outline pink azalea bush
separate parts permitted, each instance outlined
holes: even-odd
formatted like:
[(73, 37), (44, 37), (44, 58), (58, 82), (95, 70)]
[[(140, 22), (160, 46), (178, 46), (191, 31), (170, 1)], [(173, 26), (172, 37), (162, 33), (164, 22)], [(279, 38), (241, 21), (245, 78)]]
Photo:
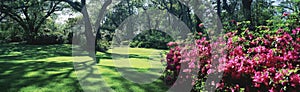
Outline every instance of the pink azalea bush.
[[(289, 30), (281, 28), (271, 31), (267, 26), (262, 26), (254, 32), (247, 29), (240, 33), (236, 31), (232, 31), (225, 34), (226, 42), (222, 41), (223, 37), (220, 37), (219, 40), (213, 42), (207, 39), (200, 33), (196, 35), (201, 37), (195, 40), (194, 43), (179, 45), (180, 43), (172, 42), (167, 45), (171, 48), (166, 58), (167, 62), (166, 77), (167, 81), (172, 81), (171, 84), (175, 82), (177, 78), (192, 78), (193, 82), (194, 90), (204, 90), (199, 86), (204, 86), (203, 84), (206, 80), (208, 75), (219, 73), (222, 73), (220, 82), (216, 83), (213, 81), (209, 84), (221, 91), (259, 91), (263, 92), (267, 91), (274, 92), (295, 91), (300, 90), (300, 26)], [(181, 76), (180, 71), (183, 73), (198, 73), (197, 75)]]
[(179, 75), (181, 64), (179, 63), (181, 60), (181, 55), (179, 51), (180, 51), (180, 48), (178, 47), (176, 42), (170, 42), (167, 44), (169, 47), (173, 47), (175, 48), (171, 48), (169, 52), (166, 57), (167, 59), (167, 66), (166, 70), (168, 71), (167, 74), (166, 80), (167, 84), (173, 84), (176, 80), (178, 75)]

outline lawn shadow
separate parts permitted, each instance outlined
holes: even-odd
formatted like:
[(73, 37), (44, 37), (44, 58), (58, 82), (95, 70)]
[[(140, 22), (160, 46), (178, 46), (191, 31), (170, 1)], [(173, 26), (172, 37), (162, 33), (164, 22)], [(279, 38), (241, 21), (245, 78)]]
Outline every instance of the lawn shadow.
[(6, 92), (14, 92), (19, 91), (24, 88), (33, 87), (33, 89), (29, 89), (26, 91), (40, 90), (39, 88), (47, 90), (58, 91), (62, 88), (68, 91), (77, 92), (82, 90), (76, 78), (77, 77), (71, 74), (74, 73), (73, 64), (72, 62), (60, 62), (52, 61), (54, 62), (36, 61), (28, 61), (30, 62), (22, 63), (4, 62), (0, 62), (0, 73), (1, 71), (0, 78), (0, 82), (1, 86), (0, 87), (1, 91)]
[(66, 44), (62, 45), (34, 45), (16, 44), (1, 44), (0, 47), (0, 61), (4, 61), (19, 60), (34, 60), (46, 58), (52, 57), (63, 56), (72, 56), (71, 50), (72, 52), (72, 46)]
[[(145, 84), (141, 84), (135, 83), (121, 76), (117, 76), (109, 72), (103, 72), (101, 75), (104, 77), (110, 78), (111, 79), (106, 82), (109, 84), (115, 83), (119, 83), (120, 84), (116, 85), (109, 86), (118, 92), (120, 91), (125, 92), (132, 92), (140, 90), (140, 91), (149, 92), (166, 92), (168, 90), (169, 86), (165, 85), (165, 83), (161, 81), (161, 77), (158, 79), (157, 79), (151, 83)], [(125, 68), (123, 67), (118, 69), (122, 69), (123, 72), (129, 73), (131, 74), (127, 74), (125, 75), (135, 79), (136, 80), (143, 80), (144, 77), (140, 77), (143, 76), (138, 74), (133, 74), (129, 72), (134, 72), (133, 70), (139, 69), (137, 68)], [(108, 69), (113, 71), (114, 72), (118, 72), (116, 68), (117, 67), (112, 66), (98, 65), (102, 68)], [(155, 76), (157, 75), (148, 74), (147, 75), (151, 77), (151, 76)]]
[[(53, 61), (45, 61), (41, 59), (53, 57), (68, 56), (72, 56), (72, 45), (35, 45), (13, 44), (0, 44), (0, 82), (1, 86), (0, 87), (1, 91), (7, 92), (23, 91), (60, 91), (62, 90), (70, 92), (79, 92), (84, 90), (81, 87), (75, 72), (73, 62), (60, 62), (55, 60)], [(88, 71), (87, 75), (82, 77), (79, 80), (83, 80), (88, 77), (93, 76), (93, 79), (98, 79), (108, 78), (119, 84), (119, 85), (110, 86), (117, 91), (129, 92), (134, 91), (166, 91), (167, 87), (162, 82), (158, 81), (148, 84), (137, 84), (127, 80), (121, 76), (117, 76), (113, 75), (108, 72), (103, 73), (103, 75), (97, 74), (93, 74), (94, 71)], [(129, 55), (114, 53), (110, 53), (106, 52), (105, 54), (101, 56), (97, 55), (98, 60), (103, 59), (112, 59), (112, 55), (118, 58), (122, 58), (126, 57), (131, 58), (145, 59), (149, 59), (149, 57), (135, 54), (129, 54)], [(112, 71), (117, 72), (115, 67), (105, 66), (96, 66), (97, 64), (90, 64), (82, 63), (87, 65), (81, 69), (89, 68), (93, 65), (99, 68), (99, 67), (111, 70)], [(87, 83), (93, 84), (96, 80), (92, 80)], [(13, 62), (18, 60), (27, 61), (25, 62)], [(123, 68), (126, 70), (131, 71), (133, 68), (129, 69)], [(92, 61), (88, 62), (96, 63)], [(137, 75), (136, 78), (140, 78)]]
[(147, 56), (143, 56), (135, 54), (121, 54), (117, 53), (103, 52), (105, 54), (101, 56), (97, 56), (101, 59), (112, 59), (113, 57), (111, 56), (114, 56), (114, 58), (132, 58), (145, 59), (149, 59), (149, 57)]
[(115, 58), (113, 59), (128, 58), (132, 58), (141, 59), (152, 60), (154, 59), (147, 56), (145, 56), (134, 54), (123, 54), (115, 53), (105, 52), (101, 52), (105, 54), (101, 55), (96, 55), (96, 59), (97, 61), (95, 62), (99, 63), (101, 60), (102, 59), (112, 59)]

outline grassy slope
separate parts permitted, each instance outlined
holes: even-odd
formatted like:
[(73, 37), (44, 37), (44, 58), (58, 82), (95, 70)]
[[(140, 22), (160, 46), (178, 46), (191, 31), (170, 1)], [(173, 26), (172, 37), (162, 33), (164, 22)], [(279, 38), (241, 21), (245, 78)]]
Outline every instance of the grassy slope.
[[(0, 89), (5, 92), (8, 91), (43, 92), (48, 91), (61, 92), (59, 91), (75, 92), (82, 91), (82, 90), (76, 76), (73, 66), (73, 59), (71, 55), (71, 50), (72, 50), (70, 45), (51, 45), (39, 46), (27, 45), (9, 44), (0, 45)], [(102, 53), (98, 52), (96, 56), (100, 58), (100, 63), (97, 65), (100, 72), (104, 81), (112, 88), (117, 91), (140, 91), (164, 91), (168, 88), (163, 85), (162, 81), (158, 80), (149, 84), (138, 84), (126, 79), (122, 77), (120, 73), (116, 71), (115, 65), (112, 61), (111, 54), (125, 54), (121, 52), (116, 52), (115, 50), (111, 50), (106, 53)], [(129, 57), (132, 67), (128, 67), (122, 66), (117, 68), (129, 68), (136, 69), (141, 72), (146, 72), (150, 67), (149, 62), (153, 61), (157, 62), (152, 67), (159, 69), (163, 68), (156, 57), (158, 50), (152, 49), (131, 48), (129, 51)], [(127, 59), (121, 58), (115, 58), (118, 60), (122, 61)], [(152, 73), (155, 74), (160, 74), (158, 73)]]

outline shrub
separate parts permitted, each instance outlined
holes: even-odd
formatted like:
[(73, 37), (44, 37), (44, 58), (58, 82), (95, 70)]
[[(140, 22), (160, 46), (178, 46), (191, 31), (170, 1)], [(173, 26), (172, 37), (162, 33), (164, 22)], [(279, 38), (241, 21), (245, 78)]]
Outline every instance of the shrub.
[(29, 44), (40, 45), (55, 44), (60, 44), (64, 43), (63, 35), (49, 34), (40, 34), (40, 35), (33, 37), (35, 38), (28, 41)]
[(168, 49), (168, 47), (164, 44), (166, 44), (171, 41), (173, 40), (172, 37), (163, 32), (155, 30), (149, 30), (147, 31), (146, 31), (137, 35), (130, 43), (130, 47), (134, 47), (147, 48), (164, 49)]
[[(192, 78), (194, 82), (190, 85), (193, 85), (195, 91), (203, 90), (203, 84), (207, 79), (208, 76), (214, 74), (223, 73), (221, 77), (221, 81), (217, 83), (211, 82), (207, 85), (211, 85), (221, 91), (273, 91), (295, 91), (300, 90), (300, 69), (299, 71), (300, 65), (300, 27), (290, 29), (292, 30), (280, 28), (276, 30), (272, 30), (267, 26), (260, 26), (254, 31), (250, 31), (246, 28), (239, 33), (236, 30), (227, 32), (224, 38), (226, 38), (226, 42), (218, 41), (211, 42), (211, 40), (207, 40), (206, 37), (201, 37), (190, 44), (182, 44), (182, 46), (177, 45), (175, 46), (168, 44), (171, 48), (166, 58), (167, 62), (166, 76), (165, 79), (174, 82), (178, 78)], [(184, 76), (178, 76), (179, 69), (183, 73), (187, 73), (198, 72), (198, 75)], [(217, 48), (218, 52), (212, 50), (212, 48)], [(220, 47), (225, 46), (222, 50)], [(200, 71), (194, 71), (198, 69)], [(224, 56), (217, 56), (222, 55)]]
[(109, 41), (101, 39), (102, 40), (98, 39), (96, 45), (96, 51), (99, 51), (104, 52), (108, 50), (108, 48), (109, 50), (111, 45)]

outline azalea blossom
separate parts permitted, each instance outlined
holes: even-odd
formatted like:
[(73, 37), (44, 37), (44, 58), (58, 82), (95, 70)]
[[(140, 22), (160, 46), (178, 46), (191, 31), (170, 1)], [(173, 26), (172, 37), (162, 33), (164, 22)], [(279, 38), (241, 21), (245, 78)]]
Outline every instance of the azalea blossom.
[(282, 16), (289, 16), (290, 14), (288, 12), (284, 12)]
[[(251, 33), (244, 33), (247, 34), (243, 37), (241, 37), (234, 32), (229, 32), (225, 34), (226, 41), (222, 42), (211, 42), (205, 37), (200, 38), (195, 40), (193, 44), (189, 44), (181, 47), (177, 45), (171, 46), (169, 54), (167, 54), (167, 61), (168, 65), (172, 66), (170, 70), (174, 72), (180, 72), (179, 68), (183, 68), (181, 72), (186, 73), (199, 72), (199, 75), (192, 75), (187, 77), (185, 76), (179, 78), (193, 78), (206, 77), (211, 74), (222, 72), (223, 76), (217, 76), (223, 79), (218, 83), (214, 83), (217, 88), (222, 90), (233, 91), (239, 91), (239, 87), (245, 87), (246, 91), (253, 88), (258, 89), (256, 90), (261, 91), (260, 89), (266, 89), (262, 91), (274, 91), (274, 92), (287, 91), (285, 88), (283, 91), (283, 87), (290, 86), (291, 84), (293, 88), (300, 87), (300, 75), (290, 71), (300, 67), (295, 64), (300, 62), (299, 58), (300, 54), (300, 39), (298, 35), (300, 28), (295, 29), (290, 31), (286, 31), (281, 28), (277, 30), (276, 34), (268, 34), (261, 36), (254, 35)], [(250, 83), (243, 84), (243, 81), (238, 81), (246, 79)], [(193, 84), (197, 85), (198, 82), (193, 79)], [(220, 47), (221, 43), (225, 45), (225, 48)], [(222, 54), (212, 54), (218, 51)], [(234, 83), (232, 83), (232, 80), (238, 80)], [(245, 45), (245, 42), (250, 43)], [(237, 35), (237, 41), (235, 40)], [(215, 63), (220, 65), (214, 65)], [(182, 67), (179, 65), (184, 65)], [(197, 72), (197, 67), (199, 70)]]
[(205, 24), (201, 23), (198, 25), (200, 28), (204, 27), (204, 25)]

